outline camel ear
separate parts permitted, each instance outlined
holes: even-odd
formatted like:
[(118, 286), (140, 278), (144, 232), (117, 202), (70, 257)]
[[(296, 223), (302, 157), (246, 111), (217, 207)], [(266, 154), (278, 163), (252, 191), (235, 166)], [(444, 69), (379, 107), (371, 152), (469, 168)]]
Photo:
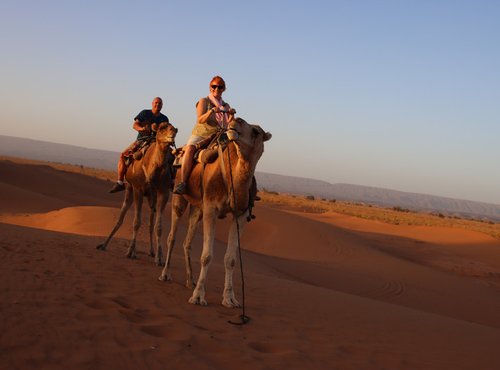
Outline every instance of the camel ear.
[(263, 136), (263, 140), (264, 142), (270, 140), (272, 136), (270, 132), (266, 132), (258, 125), (253, 125), (252, 124), (253, 128), (254, 135), (262, 134)]
[(166, 122), (162, 122), (158, 125), (157, 126), (156, 131), (162, 130), (163, 129), (167, 127), (168, 127), (169, 123), (165, 121)]

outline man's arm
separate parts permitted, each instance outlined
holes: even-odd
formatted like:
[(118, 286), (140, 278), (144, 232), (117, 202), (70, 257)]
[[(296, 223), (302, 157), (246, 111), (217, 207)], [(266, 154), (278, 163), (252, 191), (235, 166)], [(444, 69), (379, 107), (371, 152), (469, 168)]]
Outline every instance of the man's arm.
[(150, 128), (147, 122), (141, 122), (137, 119), (136, 119), (133, 124), (133, 127), (136, 131), (141, 132), (146, 132), (150, 130)]

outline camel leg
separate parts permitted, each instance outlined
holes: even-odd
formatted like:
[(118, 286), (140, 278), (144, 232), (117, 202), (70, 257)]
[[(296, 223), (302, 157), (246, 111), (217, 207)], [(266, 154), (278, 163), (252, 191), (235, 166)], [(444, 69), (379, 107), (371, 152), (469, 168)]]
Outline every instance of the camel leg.
[(169, 197), (169, 191), (165, 192), (167, 193), (162, 193), (157, 196), (156, 209), (156, 216), (154, 226), (154, 231), (156, 239), (155, 247), (156, 249), (156, 256), (155, 261), (158, 266), (162, 266), (163, 254), (161, 245), (162, 225), (162, 221), (163, 213)]
[(134, 259), (136, 258), (136, 244), (137, 234), (139, 229), (141, 225), (141, 217), (143, 198), (143, 194), (138, 191), (134, 191), (134, 199), (135, 213), (133, 227), (133, 233), (131, 242), (127, 252), (126, 257)]
[(238, 222), (239, 228), (239, 234), (241, 238), (244, 225), (247, 223), (247, 212), (237, 218), (233, 216), (233, 221), (229, 230), (228, 243), (224, 259), (225, 271), (225, 283), (223, 295), (222, 305), (229, 308), (234, 308), (241, 307), (235, 297), (233, 285), (233, 273), (236, 262), (236, 260), (238, 249), (238, 234), (236, 221)]
[(213, 257), (213, 247), (215, 236), (216, 216), (216, 212), (214, 208), (203, 207), (209, 209), (204, 209), (203, 216), (203, 247), (200, 261), (201, 265), (200, 274), (198, 278), (197, 284), (189, 301), (189, 303), (205, 306), (207, 305), (207, 301), (205, 299), (205, 284), (208, 272), (208, 268)]
[(157, 198), (156, 193), (152, 193), (148, 198), (150, 208), (149, 227), (149, 235), (150, 247), (149, 256), (151, 257), (155, 257), (154, 239), (153, 237), (154, 231), (156, 224), (155, 225), (157, 215), (156, 198)]
[(186, 287), (191, 289), (195, 287), (195, 284), (192, 272), (191, 257), (191, 249), (192, 241), (194, 237), (197, 227), (202, 215), (201, 208), (190, 206), (189, 224), (186, 236), (183, 245), (185, 263), (186, 273)]
[(132, 204), (133, 200), (132, 193), (132, 188), (128, 186), (125, 191), (125, 195), (117, 222), (112, 230), (110, 234), (104, 243), (97, 246), (96, 249), (105, 251), (109, 243), (115, 234), (120, 228), (123, 223), (126, 214)]
[(171, 256), (175, 242), (175, 238), (178, 226), (179, 221), (185, 211), (187, 207), (187, 201), (183, 197), (178, 195), (174, 195), (172, 199), (172, 211), (170, 231), (167, 240), (167, 252), (165, 264), (161, 274), (158, 279), (161, 281), (171, 281), (172, 279), (170, 270)]

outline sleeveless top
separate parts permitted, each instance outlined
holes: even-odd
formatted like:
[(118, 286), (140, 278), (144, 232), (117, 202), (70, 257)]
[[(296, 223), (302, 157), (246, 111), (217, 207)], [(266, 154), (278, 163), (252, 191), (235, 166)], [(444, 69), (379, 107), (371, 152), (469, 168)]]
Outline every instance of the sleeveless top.
[[(221, 128), (215, 118), (215, 115), (211, 114), (208, 119), (206, 123), (198, 123), (198, 121), (192, 131), (192, 135), (200, 136), (203, 137), (207, 137), (217, 132)], [(203, 98), (207, 104), (207, 111), (213, 108), (215, 106), (208, 97)], [(223, 107), (226, 108), (230, 106), (225, 102), (223, 102)], [(197, 102), (196, 105), (197, 106), (199, 102)]]

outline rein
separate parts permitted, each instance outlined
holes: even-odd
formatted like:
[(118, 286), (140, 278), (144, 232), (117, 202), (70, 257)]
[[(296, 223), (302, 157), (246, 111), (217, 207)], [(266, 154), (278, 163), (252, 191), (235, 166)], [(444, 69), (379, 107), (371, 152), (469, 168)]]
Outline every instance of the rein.
[[(235, 325), (246, 325), (251, 319), (246, 315), (245, 306), (245, 287), (243, 267), (240, 238), (240, 227), (238, 217), (245, 213), (247, 211), (251, 212), (250, 206), (238, 215), (236, 205), (236, 195), (234, 189), (234, 184), (229, 146), (230, 141), (225, 134), (228, 130), (220, 130), (210, 142), (209, 147), (216, 142), (218, 147), (218, 157), (220, 161), (220, 165), (224, 183), (228, 192), (229, 207), (236, 223), (237, 239), (237, 247), (239, 258), (241, 278), (242, 294), (242, 314), (238, 316), (240, 321), (228, 320), (228, 323)], [(203, 179), (205, 164), (202, 164), (202, 169), (200, 172), (200, 186), (201, 196), (203, 199)], [(227, 157), (229, 168), (229, 180), (224, 159), (224, 150), (227, 149)]]
[[(237, 241), (238, 251), (240, 266), (241, 279), (242, 289), (242, 314), (239, 316), (240, 322), (235, 322), (229, 319), (228, 323), (235, 325), (244, 325), (248, 323), (251, 319), (245, 313), (245, 288), (244, 277), (242, 256), (241, 252), (240, 235), (240, 228), (238, 218), (233, 207), (233, 216), (235, 220), (236, 224), (237, 232)], [(232, 169), (230, 157), (230, 152), (231, 151), (227, 150), (228, 161), (229, 167), (229, 172), (231, 185), (230, 189), (229, 194), (232, 194), (233, 206), (237, 205), (236, 204), (236, 198), (234, 190), (234, 185), (232, 173)], [(223, 166), (223, 158), (221, 155), (221, 161)], [(225, 172), (225, 170), (222, 171)]]
[(228, 191), (229, 206), (232, 214), (236, 217), (236, 201), (234, 191), (234, 186), (232, 176), (232, 170), (230, 160), (230, 151), (228, 147), (229, 143), (226, 145), (228, 156), (230, 176), (230, 185), (228, 182), (228, 177), (227, 175), (223, 152), (224, 150), (222, 149), (223, 143), (218, 139), (219, 146), (218, 144), (218, 155), (220, 159), (220, 162), (222, 175)]

